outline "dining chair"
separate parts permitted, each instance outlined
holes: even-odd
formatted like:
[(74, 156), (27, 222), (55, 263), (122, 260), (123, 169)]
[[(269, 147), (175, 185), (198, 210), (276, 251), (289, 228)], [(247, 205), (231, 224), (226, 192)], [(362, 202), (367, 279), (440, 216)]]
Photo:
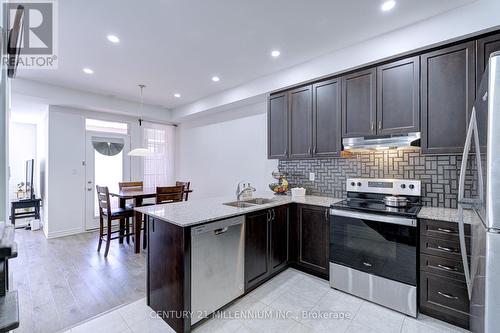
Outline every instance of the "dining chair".
[[(181, 186), (185, 187), (183, 189), (184, 191), (188, 191), (190, 187), (190, 182), (188, 182), (176, 181), (176, 186)], [(184, 192), (184, 200), (187, 201), (189, 193), (188, 192)]]
[[(119, 182), (119, 190), (122, 191), (140, 191), (144, 189), (144, 185), (143, 181), (132, 181), (128, 182)], [(139, 222), (140, 224), (141, 222), (141, 229), (143, 232), (143, 239), (142, 241), (143, 245), (143, 249), (146, 249), (147, 245), (147, 239), (146, 232), (144, 231), (146, 227), (146, 223), (145, 218), (144, 220)], [(143, 202), (141, 206), (147, 206), (152, 205), (155, 203), (151, 203)], [(133, 204), (127, 204), (126, 207), (130, 209), (131, 209), (135, 208)]]
[[(107, 257), (111, 240), (126, 237), (127, 243), (129, 243), (129, 237), (134, 234), (130, 232), (130, 218), (134, 218), (134, 213), (133, 209), (122, 208), (112, 209), (108, 187), (103, 187), (96, 185), (96, 190), (99, 207), (99, 216), (100, 220), (99, 231), (99, 241), (97, 251), (100, 252), (102, 241), (106, 241), (106, 246), (104, 256)], [(125, 219), (125, 230), (123, 230), (121, 224), (117, 230), (113, 230), (111, 221)], [(114, 233), (119, 233), (121, 235), (112, 237)]]
[(183, 184), (179, 186), (159, 187), (156, 188), (156, 204), (159, 204), (173, 202), (179, 202), (183, 200), (184, 188)]

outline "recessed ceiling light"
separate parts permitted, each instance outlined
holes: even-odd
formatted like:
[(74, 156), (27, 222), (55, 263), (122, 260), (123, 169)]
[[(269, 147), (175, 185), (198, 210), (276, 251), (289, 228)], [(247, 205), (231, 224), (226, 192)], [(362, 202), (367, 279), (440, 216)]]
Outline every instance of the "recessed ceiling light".
[(108, 35), (107, 38), (109, 41), (115, 44), (119, 43), (120, 39), (115, 35)]
[(88, 68), (84, 68), (83, 71), (84, 73), (89, 74), (93, 74), (94, 72), (92, 69)]
[(181, 96), (181, 94), (177, 93), (175, 93), (174, 96), (176, 98), (180, 98)]
[(219, 80), (221, 79), (217, 76), (213, 76), (212, 79), (212, 81), (217, 82), (221, 81)]
[(271, 52), (271, 56), (274, 57), (279, 57), (280, 55), (280, 51), (278, 50), (274, 50)]
[(395, 7), (396, 3), (396, 1), (394, 0), (390, 0), (386, 1), (382, 4), (381, 9), (383, 11), (389, 11)]

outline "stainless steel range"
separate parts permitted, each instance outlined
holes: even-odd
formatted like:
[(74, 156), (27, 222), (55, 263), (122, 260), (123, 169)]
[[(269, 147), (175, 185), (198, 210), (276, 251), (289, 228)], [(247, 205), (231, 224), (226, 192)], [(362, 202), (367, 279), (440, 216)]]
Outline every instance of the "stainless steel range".
[(332, 287), (415, 317), (417, 316), (417, 216), (421, 206), (421, 181), (394, 179), (347, 179), (347, 199), (331, 206), (330, 213), (330, 283)]

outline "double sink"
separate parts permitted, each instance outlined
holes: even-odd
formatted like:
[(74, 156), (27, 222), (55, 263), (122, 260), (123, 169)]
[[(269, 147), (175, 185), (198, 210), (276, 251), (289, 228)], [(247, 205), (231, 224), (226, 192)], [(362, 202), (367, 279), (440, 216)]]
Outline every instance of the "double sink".
[(262, 198), (255, 198), (251, 199), (245, 200), (231, 202), (223, 203), (225, 205), (234, 207), (239, 208), (246, 208), (270, 203), (275, 201), (274, 199)]

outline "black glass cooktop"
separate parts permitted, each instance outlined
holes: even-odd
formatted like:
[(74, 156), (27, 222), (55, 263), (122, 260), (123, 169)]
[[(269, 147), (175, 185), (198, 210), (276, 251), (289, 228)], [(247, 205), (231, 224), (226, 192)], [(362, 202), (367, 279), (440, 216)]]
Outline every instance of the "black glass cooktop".
[(390, 207), (385, 205), (383, 201), (375, 199), (365, 199), (349, 198), (342, 201), (331, 205), (331, 208), (338, 209), (372, 212), (376, 213), (380, 213), (394, 215), (398, 215), (412, 217), (416, 217), (421, 209), (421, 204), (414, 202), (409, 204), (405, 207)]

